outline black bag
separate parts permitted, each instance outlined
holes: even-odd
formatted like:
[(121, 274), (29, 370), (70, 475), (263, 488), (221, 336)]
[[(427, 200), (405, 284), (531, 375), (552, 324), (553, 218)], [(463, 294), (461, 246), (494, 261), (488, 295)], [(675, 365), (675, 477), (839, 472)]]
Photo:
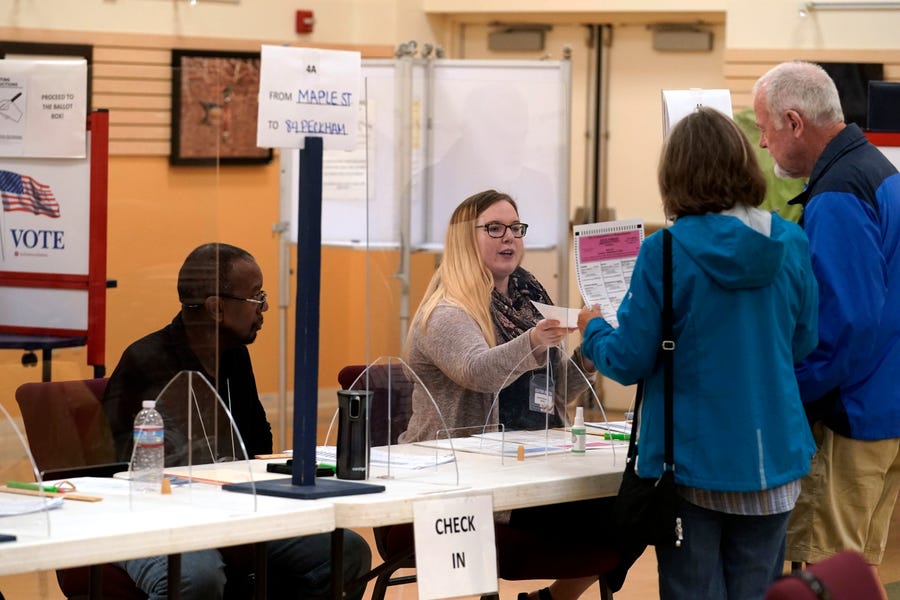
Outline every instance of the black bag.
[(677, 511), (678, 500), (674, 475), (673, 446), (673, 354), (675, 347), (673, 331), (671, 236), (669, 230), (663, 230), (664, 268), (663, 280), (664, 302), (662, 317), (663, 337), (662, 348), (664, 363), (664, 410), (665, 452), (662, 476), (656, 479), (639, 477), (635, 469), (638, 452), (637, 436), (639, 429), (640, 404), (643, 398), (643, 381), (638, 382), (635, 402), (633, 423), (624, 473), (614, 506), (614, 516), (621, 536), (627, 536), (630, 540), (649, 545), (665, 545), (673, 543), (679, 548), (683, 540), (682, 523)]
[(614, 507), (614, 517), (621, 536), (646, 545), (664, 545), (673, 543), (680, 548), (683, 533), (680, 518), (677, 513), (677, 496), (675, 486), (674, 472), (668, 468), (658, 479), (639, 477), (634, 468), (634, 461), (630, 460), (626, 465)]

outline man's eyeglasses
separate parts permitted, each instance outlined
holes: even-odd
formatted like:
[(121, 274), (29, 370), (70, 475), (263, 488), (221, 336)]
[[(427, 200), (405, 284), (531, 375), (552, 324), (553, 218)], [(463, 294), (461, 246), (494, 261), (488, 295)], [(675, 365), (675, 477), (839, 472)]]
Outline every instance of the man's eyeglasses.
[(237, 296), (225, 293), (216, 294), (217, 296), (229, 299), (241, 301), (248, 302), (260, 305), (267, 303), (267, 293), (262, 290), (256, 294), (252, 297), (248, 298)]
[(525, 236), (529, 225), (525, 223), (513, 223), (508, 225), (498, 222), (490, 222), (483, 225), (477, 225), (475, 229), (484, 229), (491, 238), (501, 238), (505, 236), (507, 228), (512, 232), (513, 237), (517, 238), (521, 238)]

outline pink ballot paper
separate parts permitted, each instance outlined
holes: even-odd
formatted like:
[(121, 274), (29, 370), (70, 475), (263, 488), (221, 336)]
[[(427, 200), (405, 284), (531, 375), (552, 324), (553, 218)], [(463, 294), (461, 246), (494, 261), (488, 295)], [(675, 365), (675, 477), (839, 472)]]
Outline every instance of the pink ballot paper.
[(631, 276), (644, 236), (644, 225), (642, 219), (632, 219), (574, 226), (574, 250), (576, 274), (579, 290), (586, 306), (600, 305), (603, 316), (614, 328), (618, 326), (616, 312), (629, 287)]

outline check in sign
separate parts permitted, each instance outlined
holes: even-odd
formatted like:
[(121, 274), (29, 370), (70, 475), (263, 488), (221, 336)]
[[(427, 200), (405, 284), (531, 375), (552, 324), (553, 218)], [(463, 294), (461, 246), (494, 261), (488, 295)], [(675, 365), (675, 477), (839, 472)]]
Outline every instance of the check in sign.
[(424, 500), (416, 502), (413, 507), (418, 596), (420, 600), (426, 600), (492, 593), (497, 591), (496, 551), (493, 521), (492, 498), (488, 493), (484, 495)]
[(262, 45), (261, 60), (257, 145), (261, 147), (302, 148), (305, 137), (322, 137), (324, 149), (351, 150), (355, 148), (359, 121), (358, 105), (361, 76), (361, 56), (359, 52), (325, 50)]

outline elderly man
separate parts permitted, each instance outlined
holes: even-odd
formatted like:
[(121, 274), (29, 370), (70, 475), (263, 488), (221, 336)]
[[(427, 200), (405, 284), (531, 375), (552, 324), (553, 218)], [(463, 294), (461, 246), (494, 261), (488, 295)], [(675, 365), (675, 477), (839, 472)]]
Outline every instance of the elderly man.
[(778, 65), (755, 82), (753, 104), (762, 146), (774, 157), (776, 173), (782, 177), (809, 178), (806, 190), (791, 202), (803, 206), (801, 222), (809, 238), (812, 264), (819, 286), (819, 342), (816, 350), (794, 368), (818, 449), (790, 522), (787, 541), (787, 559), (795, 561), (818, 562), (849, 548), (862, 553), (870, 564), (879, 565), (883, 557), (890, 520), (900, 487), (900, 271), (900, 176), (894, 166), (870, 143), (856, 125), (845, 123), (835, 84), (820, 66), (805, 62), (789, 62)]

